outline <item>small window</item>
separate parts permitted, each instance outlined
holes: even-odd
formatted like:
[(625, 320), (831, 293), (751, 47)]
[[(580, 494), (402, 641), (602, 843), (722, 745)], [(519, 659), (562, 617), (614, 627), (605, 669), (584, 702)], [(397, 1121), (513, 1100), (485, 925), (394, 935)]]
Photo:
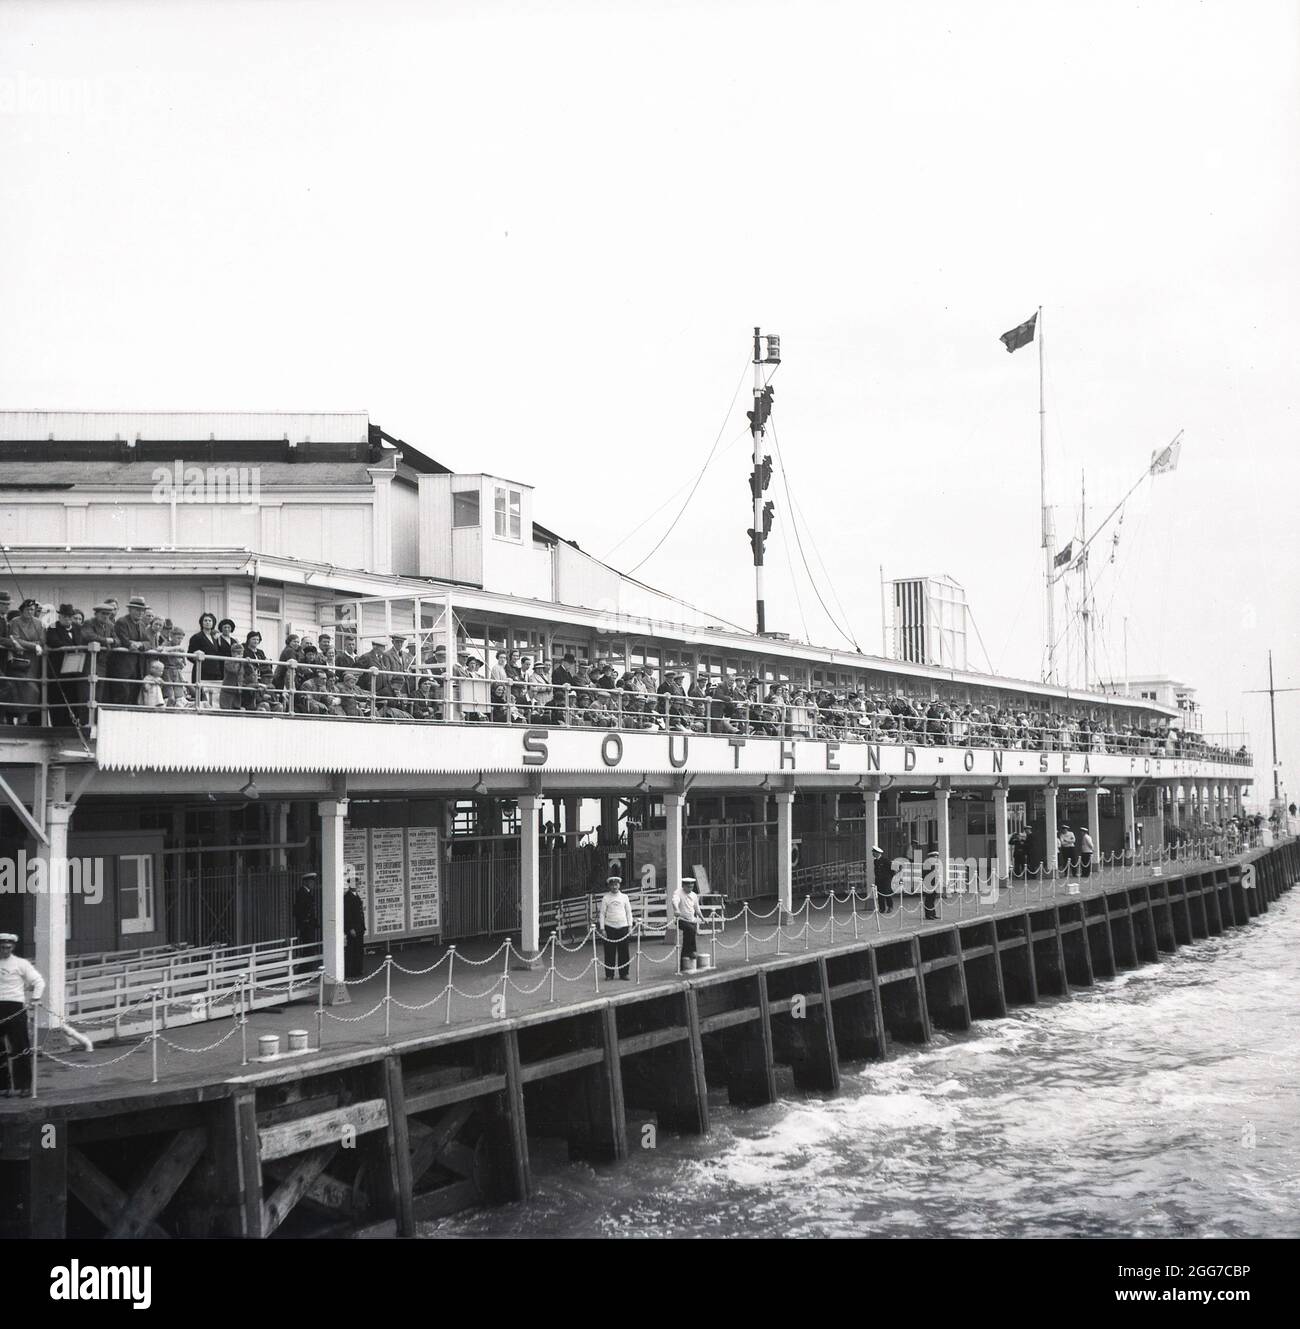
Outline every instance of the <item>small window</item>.
[(282, 599), (280, 593), (272, 591), (259, 590), (256, 599), (256, 608), (258, 615), (279, 616), (282, 608)]
[(521, 541), (521, 495), (519, 491), (502, 487), (495, 487), (495, 535), (499, 538)]
[(132, 855), (118, 857), (118, 892), (120, 916), (120, 929), (122, 934), (149, 933), (155, 931), (154, 910), (153, 859), (152, 855)]
[(454, 528), (476, 527), (480, 525), (480, 491), (476, 489), (464, 491), (452, 491), (453, 523)]

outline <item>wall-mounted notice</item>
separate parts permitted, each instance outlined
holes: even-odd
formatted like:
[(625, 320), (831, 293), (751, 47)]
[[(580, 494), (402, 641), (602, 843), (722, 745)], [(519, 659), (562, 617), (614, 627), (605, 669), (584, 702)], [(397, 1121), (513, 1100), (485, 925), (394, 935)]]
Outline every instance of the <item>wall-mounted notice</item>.
[(404, 932), (407, 928), (407, 896), (404, 828), (370, 828), (372, 912), (368, 922), (368, 931), (373, 935), (380, 936)]
[(388, 937), (436, 934), (440, 929), (441, 880), (438, 829), (431, 827), (380, 827), (367, 829), (346, 827), (344, 833), (344, 872), (354, 880), (365, 903), (368, 936)]
[(435, 931), (440, 930), (440, 880), (439, 835), (435, 827), (412, 827), (407, 829), (407, 880), (409, 887), (409, 926), (412, 932)]

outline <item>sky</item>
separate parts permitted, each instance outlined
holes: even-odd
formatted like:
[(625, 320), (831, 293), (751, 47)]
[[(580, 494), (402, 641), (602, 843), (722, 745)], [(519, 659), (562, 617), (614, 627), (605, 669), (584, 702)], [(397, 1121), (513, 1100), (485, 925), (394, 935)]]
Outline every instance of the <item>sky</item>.
[[(1293, 1), (778, 3), (697, 0), (405, 3), (394, 0), (120, 3), (0, 2), (0, 409), (355, 410), (459, 471), (488, 470), (537, 485), (536, 519), (625, 571), (747, 627), (753, 620), (747, 421), (752, 327), (780, 334), (783, 362), (773, 377), (776, 522), (768, 546), (768, 626), (817, 643), (881, 650), (880, 576), (949, 574), (965, 587), (973, 613), (972, 666), (1038, 678), (1044, 650), (1037, 345), (1008, 355), (997, 338), (1042, 307), (1049, 493), (1061, 547), (1076, 529), (1084, 482), (1091, 525), (1141, 479), (1153, 453), (1183, 430), (1179, 470), (1144, 480), (1094, 547), (1095, 677), (1165, 673), (1198, 686), (1208, 731), (1250, 729), (1267, 783), (1268, 700), (1244, 692), (1265, 685), (1271, 647), (1279, 686), (1300, 684), (1300, 615), (1295, 598), (1300, 228), (1300, 8)], [(1300, 799), (1300, 691), (1277, 699), (1283, 778)], [(1077, 630), (1067, 663), (1083, 681)]]

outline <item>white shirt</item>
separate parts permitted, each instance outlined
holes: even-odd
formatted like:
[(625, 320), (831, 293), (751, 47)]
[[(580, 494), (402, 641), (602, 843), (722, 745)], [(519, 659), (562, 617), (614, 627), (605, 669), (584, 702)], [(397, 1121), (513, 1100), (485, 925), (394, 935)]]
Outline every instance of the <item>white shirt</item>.
[(678, 917), (688, 924), (699, 924), (698, 898), (693, 891), (688, 891), (683, 887), (679, 887), (673, 898), (673, 908)]
[(1091, 855), (1094, 851), (1093, 841), (1089, 833), (1084, 831), (1082, 837), (1081, 849), (1083, 853)]
[(633, 924), (633, 912), (630, 898), (623, 892), (615, 893), (611, 891), (602, 896), (599, 912), (599, 925), (602, 932), (611, 927), (622, 928), (631, 928)]
[(25, 1004), (28, 999), (35, 1001), (41, 998), (45, 989), (45, 983), (41, 975), (31, 963), (15, 955), (0, 960), (0, 1001)]

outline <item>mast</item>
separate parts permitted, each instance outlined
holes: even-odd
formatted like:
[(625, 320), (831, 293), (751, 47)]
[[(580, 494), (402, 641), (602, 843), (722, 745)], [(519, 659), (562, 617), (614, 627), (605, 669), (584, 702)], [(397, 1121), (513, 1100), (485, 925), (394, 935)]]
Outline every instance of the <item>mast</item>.
[(1038, 310), (1036, 327), (1039, 361), (1040, 405), (1040, 481), (1042, 516), (1042, 546), (1044, 553), (1047, 655), (1044, 680), (1050, 684), (1056, 682), (1055, 647), (1055, 617), (1053, 575), (1054, 543), (1052, 517), (1047, 498), (1047, 473), (1044, 374), (1044, 359), (1042, 306)]
[(750, 478), (752, 505), (752, 525), (747, 532), (751, 544), (755, 575), (756, 627), (759, 635), (765, 633), (764, 546), (771, 528), (773, 504), (763, 498), (771, 477), (771, 458), (761, 452), (766, 423), (771, 412), (774, 389), (763, 384), (762, 365), (780, 363), (780, 338), (770, 334), (765, 337), (757, 326), (753, 332), (753, 409), (747, 413), (750, 423), (753, 445), (752, 455), (753, 467)]
[[(1088, 552), (1085, 547), (1079, 565), (1082, 582), (1082, 588), (1080, 614), (1082, 627), (1083, 687), (1085, 691), (1089, 688), (1090, 668), (1089, 654), (1090, 610), (1088, 575)], [(1086, 504), (1086, 473), (1081, 472), (1081, 528), (1085, 536), (1087, 531)]]
[(1280, 803), (1279, 772), (1277, 746), (1275, 705), (1275, 693), (1272, 654), (1271, 648), (1269, 654), (1269, 689), (1273, 776), (1274, 800)]

